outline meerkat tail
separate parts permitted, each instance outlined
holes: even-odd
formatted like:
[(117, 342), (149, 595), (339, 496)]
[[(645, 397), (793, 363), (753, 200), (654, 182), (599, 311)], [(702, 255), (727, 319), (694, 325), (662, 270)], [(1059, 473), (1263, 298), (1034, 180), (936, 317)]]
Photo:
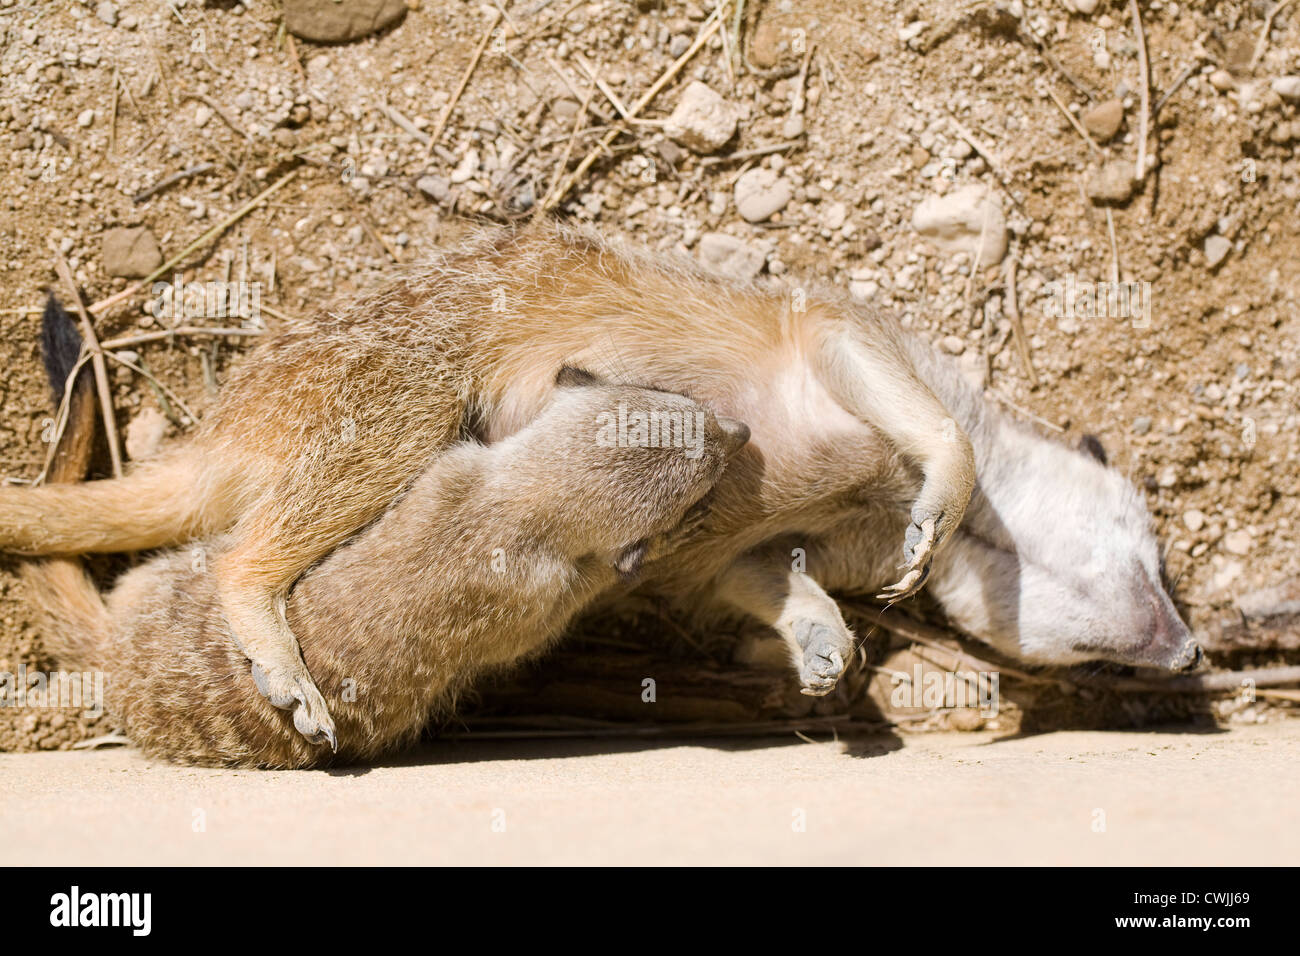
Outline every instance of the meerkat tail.
[[(93, 396), (89, 384), (89, 371), (80, 374), (67, 428), (48, 477), (55, 484), (31, 488), (0, 488), (0, 550), (32, 555), (144, 550), (178, 543), (206, 530), (214, 498), (197, 493), (204, 472), (193, 450), (139, 466), (123, 478), (82, 483), (94, 440), (94, 420), (84, 426), (75, 416), (93, 416)], [(43, 318), (42, 347), (57, 406), (63, 395), (64, 383), (80, 354), (81, 340), (71, 318), (51, 295)], [(207, 497), (207, 505), (197, 503)]]
[[(22, 563), (20, 574), (31, 592), (42, 623), (47, 648), (61, 663), (82, 668), (96, 663), (97, 651), (108, 635), (109, 616), (100, 594), (77, 558), (55, 558)], [(84, 369), (79, 375), (70, 395), (68, 423), (47, 472), (49, 482), (72, 483), (83, 480), (91, 459), (95, 436), (95, 400), (90, 373)], [(81, 349), (81, 340), (70, 318), (51, 295), (44, 314), (41, 340), (43, 357), (56, 404), (63, 393), (64, 384), (74, 368)]]

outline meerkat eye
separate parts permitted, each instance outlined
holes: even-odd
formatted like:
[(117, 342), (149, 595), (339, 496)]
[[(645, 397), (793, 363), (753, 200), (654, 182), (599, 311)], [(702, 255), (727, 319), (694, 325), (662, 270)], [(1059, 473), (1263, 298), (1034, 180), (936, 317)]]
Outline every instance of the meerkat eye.
[(576, 387), (587, 387), (600, 384), (600, 379), (592, 373), (584, 369), (569, 365), (563, 365), (557, 374), (555, 380), (556, 386), (561, 388)]
[(643, 539), (626, 547), (616, 558), (614, 562), (614, 568), (623, 579), (629, 581), (635, 579), (640, 571), (648, 551), (649, 543), (647, 539)]

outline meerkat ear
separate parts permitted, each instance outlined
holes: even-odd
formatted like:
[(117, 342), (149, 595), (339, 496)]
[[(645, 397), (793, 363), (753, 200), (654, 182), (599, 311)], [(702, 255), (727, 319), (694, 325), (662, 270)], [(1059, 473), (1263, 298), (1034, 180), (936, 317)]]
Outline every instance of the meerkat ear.
[(1094, 458), (1103, 465), (1108, 465), (1108, 456), (1099, 438), (1096, 435), (1089, 433), (1082, 435), (1078, 443), (1078, 449)]
[(614, 568), (623, 580), (628, 581), (635, 579), (638, 575), (648, 551), (648, 539), (643, 539), (626, 547), (616, 558), (614, 562)]
[(564, 365), (556, 375), (555, 383), (557, 387), (587, 387), (600, 384), (600, 379), (592, 373), (574, 366)]

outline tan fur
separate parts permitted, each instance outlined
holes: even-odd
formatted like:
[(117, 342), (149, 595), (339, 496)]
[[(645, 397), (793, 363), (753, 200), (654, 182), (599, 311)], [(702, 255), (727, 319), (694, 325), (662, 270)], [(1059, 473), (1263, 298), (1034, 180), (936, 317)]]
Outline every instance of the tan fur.
[[(287, 617), (339, 729), (339, 760), (373, 758), (410, 742), (434, 715), (448, 711), (458, 691), (483, 670), (502, 667), (540, 650), (586, 602), (634, 568), (647, 538), (669, 538), (689, 507), (711, 488), (746, 434), (681, 396), (620, 386), (592, 385), (560, 388), (528, 428), (496, 445), (459, 444), (435, 459), (385, 515), (302, 577), (287, 602)], [(68, 563), (30, 575), (43, 581), (43, 603), (53, 616), (50, 645), (74, 666), (105, 670), (109, 708), (134, 740), (151, 753), (195, 763), (287, 768), (319, 765), (333, 760), (330, 749), (312, 745), (294, 730), (293, 720), (259, 695), (223, 615), (209, 562), (216, 564), (233, 544), (228, 534), (195, 548), (165, 554), (126, 574), (103, 607), (87, 580), (68, 577)], [(621, 402), (631, 409), (671, 409), (700, 417), (707, 429), (695, 459), (680, 448), (614, 448), (598, 445), (596, 416)]]
[[(719, 489), (713, 518), (689, 565), (705, 581), (774, 534), (833, 522), (837, 504), (882, 476), (882, 448), (896, 447), (923, 480), (898, 506), (911, 515), (894, 547), (909, 565), (891, 597), (915, 591), (932, 554), (962, 517), (973, 483), (972, 451), (965, 434), (914, 372), (893, 319), (829, 290), (807, 289), (806, 304), (784, 292), (712, 277), (686, 263), (615, 248), (587, 234), (546, 222), (522, 231), (486, 230), (451, 253), (306, 322), (283, 329), (246, 360), (167, 481), (140, 478), (50, 495), (22, 490), (0, 490), (0, 547), (45, 552), (133, 548), (228, 528), (230, 545), (212, 564), (218, 593), (245, 653), (272, 675), (271, 697), (296, 708), (319, 740), (331, 727), (283, 617), (284, 597), (299, 575), (385, 509), (433, 455), (470, 428), (496, 440), (523, 428), (546, 399), (557, 367), (572, 361), (614, 380), (682, 391), (752, 426), (754, 443)], [(38, 536), (31, 519), (56, 506), (62, 518)], [(903, 485), (885, 480), (874, 490), (881, 501), (903, 493)], [(112, 523), (95, 517), (107, 500), (115, 504)]]

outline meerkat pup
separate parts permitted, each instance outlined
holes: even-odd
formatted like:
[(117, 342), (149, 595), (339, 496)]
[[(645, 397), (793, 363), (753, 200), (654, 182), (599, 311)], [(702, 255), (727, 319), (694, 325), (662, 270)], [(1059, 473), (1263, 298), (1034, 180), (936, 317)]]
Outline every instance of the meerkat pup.
[[(620, 579), (634, 579), (647, 556), (670, 549), (683, 520), (710, 490), (748, 436), (747, 428), (675, 393), (600, 383), (587, 373), (565, 368), (532, 423), (491, 447), (463, 441), (439, 454), (381, 517), (306, 573), (288, 595), (285, 613), (337, 726), (337, 755), (294, 730), (296, 716), (276, 707), (250, 676), (248, 662), (224, 616), (212, 568), (235, 542), (224, 534), (193, 548), (165, 553), (126, 573), (104, 602), (77, 563), (64, 558), (29, 563), (25, 572), (47, 617), (47, 642), (62, 664), (105, 672), (107, 705), (133, 740), (149, 753), (191, 763), (293, 769), (378, 756), (412, 742), (433, 716), (450, 711), (458, 692), (484, 671), (509, 665), (542, 649), (591, 598)], [(610, 427), (620, 416), (673, 422), (669, 442), (620, 443)]]

